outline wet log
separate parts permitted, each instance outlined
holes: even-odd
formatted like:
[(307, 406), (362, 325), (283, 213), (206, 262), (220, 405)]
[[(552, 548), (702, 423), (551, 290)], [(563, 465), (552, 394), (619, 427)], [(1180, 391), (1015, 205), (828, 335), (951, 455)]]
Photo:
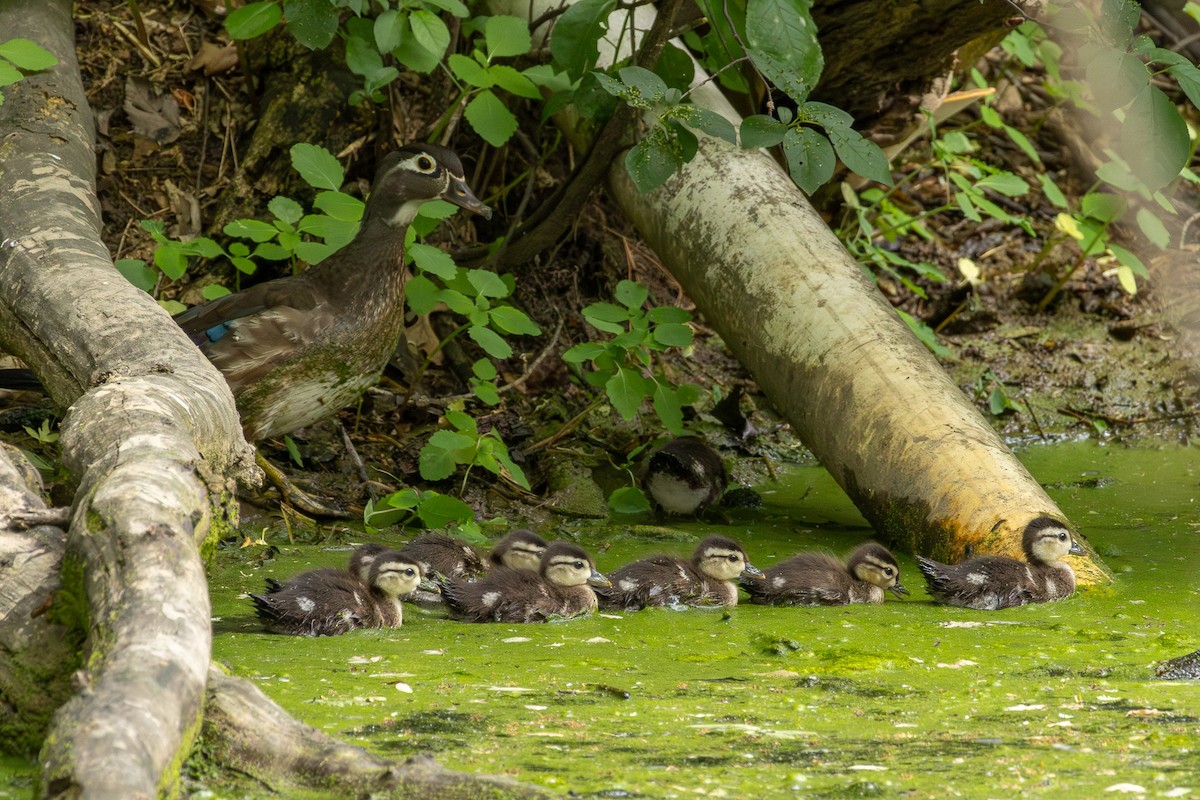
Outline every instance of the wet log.
[[(1021, 556), (1021, 535), (1029, 522), (1039, 517), (1067, 518), (914, 336), (803, 195), (765, 152), (745, 150), (702, 135), (698, 155), (661, 188), (642, 195), (629, 179), (621, 159), (615, 159), (609, 174), (609, 191), (743, 366), (881, 536), (916, 553), (954, 562), (969, 552)], [(691, 100), (739, 124), (737, 113), (698, 67)], [(626, 57), (630, 48), (626, 12), (617, 11), (609, 19), (609, 38), (600, 49), (604, 64)], [(1076, 565), (1081, 583), (1107, 582), (1111, 577), (1092, 551)], [(653, 11), (643, 6), (633, 27), (639, 32), (650, 29)], [(571, 119), (558, 120), (574, 138), (580, 136)], [(524, 13), (524, 5), (513, 3), (507, 12)]]

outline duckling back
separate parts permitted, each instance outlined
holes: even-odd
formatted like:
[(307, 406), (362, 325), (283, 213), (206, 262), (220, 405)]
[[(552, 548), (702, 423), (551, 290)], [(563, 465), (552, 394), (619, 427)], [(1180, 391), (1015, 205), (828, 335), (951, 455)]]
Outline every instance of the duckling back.
[(833, 556), (823, 553), (802, 553), (764, 570), (764, 580), (742, 582), (755, 604), (810, 606), (884, 602), (886, 588), (898, 595), (909, 593), (900, 582), (900, 568), (894, 557), (885, 547), (872, 542), (862, 545), (853, 552), (845, 564)]
[(374, 618), (370, 589), (360, 580), (343, 569), (323, 568), (299, 574), (282, 583), (268, 579), (268, 591), (261, 595), (250, 594), (259, 618), (271, 632), (305, 636), (339, 635), (359, 627), (365, 627), (364, 622)]
[(727, 606), (737, 604), (737, 588), (734, 581), (744, 573), (761, 576), (761, 572), (750, 565), (744, 551), (738, 543), (726, 537), (712, 536), (702, 541), (689, 562), (671, 555), (655, 555), (624, 566), (608, 575), (613, 587), (596, 590), (601, 606), (610, 609), (636, 610), (650, 606)]

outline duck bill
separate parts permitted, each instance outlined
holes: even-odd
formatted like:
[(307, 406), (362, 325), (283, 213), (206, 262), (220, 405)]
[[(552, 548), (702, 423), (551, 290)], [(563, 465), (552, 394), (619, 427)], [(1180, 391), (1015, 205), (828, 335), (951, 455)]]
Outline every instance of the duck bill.
[(441, 198), (470, 212), (481, 215), (486, 219), (490, 219), (492, 215), (492, 210), (475, 196), (462, 177), (450, 175), (450, 182), (445, 191), (441, 194)]
[(434, 594), (441, 594), (441, 587), (436, 581), (427, 577), (422, 579), (418, 585), (418, 589), (422, 591)]
[(897, 598), (902, 598), (910, 594), (909, 590), (900, 583), (898, 582), (889, 588)]
[(1085, 551), (1079, 543), (1073, 540), (1068, 552), (1069, 554), (1076, 555), (1084, 555)]
[(747, 577), (761, 580), (766, 578), (762, 570), (748, 563), (747, 562), (740, 577), (745, 578)]
[(602, 574), (594, 570), (593, 571), (587, 582), (591, 586), (603, 588), (611, 587), (612, 585), (611, 581)]

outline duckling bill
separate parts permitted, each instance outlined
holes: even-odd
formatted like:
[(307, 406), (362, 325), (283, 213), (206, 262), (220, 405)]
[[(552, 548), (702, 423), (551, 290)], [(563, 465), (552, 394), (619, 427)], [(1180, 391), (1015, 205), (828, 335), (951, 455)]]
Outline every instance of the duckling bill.
[(900, 597), (909, 593), (900, 581), (900, 566), (888, 549), (874, 542), (867, 542), (854, 549), (844, 565), (839, 559), (824, 553), (802, 553), (766, 569), (762, 580), (742, 580), (743, 587), (750, 594), (753, 603), (763, 605), (793, 605), (800, 606), (845, 605), (856, 603), (884, 603), (886, 589)]
[(460, 579), (447, 580), (442, 587), (442, 596), (452, 618), (470, 622), (538, 623), (555, 618), (566, 618), (594, 612), (598, 602), (591, 586), (605, 586), (609, 581), (596, 570), (590, 555), (583, 549), (569, 542), (554, 542), (547, 547), (542, 555), (538, 573), (500, 566), (491, 569), (483, 578), (473, 582)]
[(268, 579), (266, 593), (250, 595), (260, 619), (271, 632), (304, 636), (338, 635), (360, 628), (400, 627), (403, 620), (401, 599), (416, 590), (423, 577), (420, 565), (396, 551), (386, 551), (376, 554), (369, 564), (365, 579), (346, 570), (325, 568), (308, 571), (295, 576), (282, 583)]
[(710, 536), (699, 543), (690, 562), (672, 555), (657, 555), (634, 562), (609, 574), (613, 587), (597, 589), (602, 608), (636, 610), (650, 606), (728, 606), (737, 604), (737, 588), (734, 581), (743, 576), (762, 577), (762, 572), (750, 564), (743, 548), (734, 540), (721, 536)]
[(950, 566), (919, 556), (917, 561), (926, 581), (928, 592), (936, 602), (947, 605), (982, 610), (993, 610), (1035, 603), (1052, 602), (1069, 596), (1075, 590), (1075, 575), (1070, 565), (1062, 561), (1068, 554), (1081, 555), (1084, 551), (1061, 521), (1048, 517), (1040, 517), (1029, 523), (1022, 535), (1022, 546), (1027, 562), (1003, 556), (979, 556)]

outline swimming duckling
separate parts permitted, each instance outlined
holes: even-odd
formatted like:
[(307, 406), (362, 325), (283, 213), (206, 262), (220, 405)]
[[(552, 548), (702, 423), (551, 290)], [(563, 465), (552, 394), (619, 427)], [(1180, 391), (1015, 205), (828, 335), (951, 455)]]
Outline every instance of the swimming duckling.
[(420, 562), (427, 575), (440, 575), (447, 578), (472, 577), (479, 575), (486, 570), (485, 562), (473, 547), (460, 539), (440, 532), (429, 532), (418, 536), (401, 548), (401, 553)]
[(527, 529), (518, 529), (512, 531), (495, 544), (489, 554), (488, 559), (491, 565), (538, 572), (542, 556), (548, 544), (541, 536)]
[(1055, 601), (1071, 594), (1076, 586), (1073, 569), (1061, 560), (1068, 554), (1084, 554), (1083, 550), (1062, 522), (1049, 517), (1041, 517), (1030, 522), (1023, 533), (1022, 546), (1027, 562), (1003, 556), (982, 556), (969, 559), (956, 565), (947, 565), (918, 556), (916, 560), (926, 580), (928, 592), (937, 603), (982, 610), (992, 610), (1028, 604)]
[(884, 603), (886, 589), (899, 596), (910, 594), (900, 581), (900, 566), (888, 549), (874, 542), (867, 542), (855, 549), (844, 564), (836, 557), (823, 553), (801, 553), (764, 570), (764, 580), (743, 580), (742, 584), (755, 604), (807, 606), (830, 605), (845, 605), (853, 603)]
[(728, 476), (720, 456), (703, 441), (695, 437), (679, 437), (668, 442), (649, 455), (641, 479), (643, 486), (659, 508), (670, 514), (693, 515), (701, 514), (706, 508), (720, 499), (728, 483)]
[(391, 549), (384, 545), (376, 543), (367, 543), (357, 547), (352, 551), (348, 566), (348, 571), (357, 578), (365, 581), (369, 572), (370, 564), (381, 554)]
[(636, 610), (648, 606), (721, 606), (736, 605), (738, 597), (735, 581), (743, 575), (761, 578), (764, 573), (749, 563), (743, 548), (734, 540), (721, 536), (710, 536), (701, 541), (689, 562), (672, 555), (657, 555), (631, 563), (609, 574), (613, 588), (597, 590), (602, 608)]
[(251, 596), (260, 619), (272, 632), (308, 636), (338, 635), (359, 628), (400, 627), (403, 619), (401, 598), (414, 592), (422, 578), (422, 567), (397, 551), (388, 550), (371, 561), (365, 581), (345, 570), (325, 568), (304, 572), (281, 583), (268, 579), (268, 593)]
[(452, 618), (470, 622), (505, 622), (526, 623), (545, 622), (553, 617), (570, 617), (593, 612), (597, 606), (596, 595), (591, 587), (608, 585), (608, 580), (595, 570), (593, 561), (585, 550), (571, 543), (562, 541), (549, 544), (542, 556), (538, 573), (499, 566), (475, 582), (459, 579), (447, 580), (442, 587), (442, 595)]

